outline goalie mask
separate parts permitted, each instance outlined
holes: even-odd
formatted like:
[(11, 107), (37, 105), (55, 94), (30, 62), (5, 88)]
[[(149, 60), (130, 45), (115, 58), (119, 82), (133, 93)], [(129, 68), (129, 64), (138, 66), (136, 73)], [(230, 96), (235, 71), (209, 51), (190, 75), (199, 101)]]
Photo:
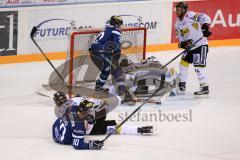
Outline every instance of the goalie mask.
[(62, 92), (57, 92), (56, 94), (55, 92), (53, 99), (56, 105), (59, 107), (67, 101), (67, 99), (66, 95)]

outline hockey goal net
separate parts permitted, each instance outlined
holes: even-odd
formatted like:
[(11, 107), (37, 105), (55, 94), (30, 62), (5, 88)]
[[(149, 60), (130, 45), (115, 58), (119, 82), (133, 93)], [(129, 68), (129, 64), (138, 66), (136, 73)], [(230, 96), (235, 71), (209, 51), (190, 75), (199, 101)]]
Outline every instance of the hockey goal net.
[[(100, 71), (95, 65), (90, 58), (89, 52), (89, 48), (95, 40), (98, 35), (102, 30), (100, 29), (90, 29), (86, 30), (82, 30), (73, 32), (70, 33), (69, 48), (67, 52), (67, 57), (65, 65), (59, 70), (65, 72), (64, 76), (65, 80), (65, 83), (69, 85), (68, 92), (71, 96), (73, 93), (82, 93), (85, 88), (82, 88), (87, 85), (91, 85), (93, 87), (96, 80), (99, 75)], [(120, 62), (123, 57), (132, 61), (138, 62), (145, 58), (146, 50), (146, 37), (147, 35), (146, 28), (122, 28), (121, 45), (121, 51), (122, 49), (121, 55)], [(82, 91), (80, 92), (80, 88)]]

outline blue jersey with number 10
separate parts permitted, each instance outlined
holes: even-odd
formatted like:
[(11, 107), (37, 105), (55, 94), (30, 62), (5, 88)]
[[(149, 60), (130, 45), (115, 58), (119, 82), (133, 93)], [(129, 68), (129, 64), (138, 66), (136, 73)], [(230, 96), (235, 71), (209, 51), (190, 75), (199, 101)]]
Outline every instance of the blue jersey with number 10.
[(120, 40), (121, 36), (121, 32), (120, 29), (114, 27), (110, 25), (107, 25), (104, 30), (99, 34), (95, 40), (95, 42), (91, 45), (90, 50), (92, 50), (94, 52), (111, 53), (120, 53), (121, 51), (121, 44)]
[[(85, 125), (84, 127), (84, 122), (80, 121), (74, 121), (72, 122), (63, 118), (58, 118), (54, 123), (52, 127), (52, 135), (55, 142), (62, 144), (70, 144), (76, 149), (89, 149), (89, 144), (84, 142), (84, 136), (86, 132)], [(76, 115), (77, 111), (77, 107), (73, 105), (71, 111), (73, 115)]]

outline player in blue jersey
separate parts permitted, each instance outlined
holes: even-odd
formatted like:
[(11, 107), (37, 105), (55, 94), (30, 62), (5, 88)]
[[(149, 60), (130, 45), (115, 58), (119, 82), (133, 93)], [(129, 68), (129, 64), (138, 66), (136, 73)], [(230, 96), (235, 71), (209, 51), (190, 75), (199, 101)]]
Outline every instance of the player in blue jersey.
[(104, 145), (102, 141), (96, 140), (84, 141), (84, 135), (92, 135), (107, 134), (113, 132), (116, 134), (129, 134), (134, 135), (138, 134), (151, 133), (154, 131), (152, 126), (141, 127), (131, 126), (124, 125), (118, 129), (116, 128), (117, 124), (115, 120), (106, 120), (106, 115), (103, 115), (97, 119), (95, 119), (95, 114), (94, 109), (100, 105), (101, 105), (100, 109), (110, 105), (99, 99), (88, 98), (84, 97), (75, 97), (70, 100), (67, 99), (64, 93), (59, 92), (54, 95), (54, 100), (56, 105), (55, 112), (58, 119), (54, 123), (52, 127), (52, 133), (53, 139), (56, 143), (68, 145), (72, 145), (76, 149), (82, 150), (80, 149), (100, 150)]
[[(59, 117), (54, 123), (52, 127), (52, 132), (53, 140), (57, 143), (68, 145), (72, 145), (75, 149), (94, 149), (98, 150), (102, 148), (103, 144), (101, 141), (96, 140), (92, 140), (88, 142), (89, 143), (84, 142), (84, 136), (87, 131), (85, 127), (85, 121), (82, 120), (83, 114), (85, 112), (90, 108), (92, 104), (90, 103), (84, 102), (78, 105), (72, 101), (68, 101), (64, 93), (56, 93), (54, 96), (54, 100), (57, 106), (62, 108), (58, 112), (64, 113), (62, 115), (58, 115)], [(93, 120), (89, 119), (87, 124), (90, 126), (93, 124)]]
[(105, 28), (97, 37), (95, 41), (91, 46), (89, 50), (91, 58), (94, 63), (99, 69), (101, 73), (99, 77), (96, 81), (96, 85), (95, 87), (96, 91), (107, 91), (107, 89), (103, 87), (110, 74), (113, 76), (113, 80), (117, 86), (118, 90), (120, 96), (124, 96), (124, 101), (127, 102), (136, 101), (136, 97), (126, 89), (124, 81), (124, 77), (120, 66), (118, 61), (121, 55), (121, 44), (120, 40), (121, 36), (121, 26), (123, 25), (123, 21), (121, 17), (119, 16), (112, 16), (109, 21)]

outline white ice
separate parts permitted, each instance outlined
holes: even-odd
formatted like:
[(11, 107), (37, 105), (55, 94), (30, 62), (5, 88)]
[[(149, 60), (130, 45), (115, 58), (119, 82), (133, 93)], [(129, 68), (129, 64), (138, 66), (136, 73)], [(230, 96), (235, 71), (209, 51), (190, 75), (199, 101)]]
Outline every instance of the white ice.
[[(131, 121), (127, 125), (154, 125), (156, 132), (153, 136), (135, 136), (115, 135), (109, 138), (106, 142), (103, 150), (99, 151), (79, 151), (75, 150), (70, 146), (59, 145), (53, 142), (51, 135), (51, 126), (55, 119), (53, 108), (54, 104), (51, 99), (37, 95), (36, 91), (42, 84), (47, 82), (49, 76), (52, 70), (47, 62), (40, 62), (16, 64), (0, 65), (0, 159), (3, 160), (41, 160), (99, 160), (108, 160), (112, 159), (117, 160), (145, 160), (149, 159), (164, 160), (240, 160), (240, 73), (240, 47), (220, 47), (216, 48), (211, 48), (208, 57), (208, 71), (211, 95), (209, 99), (194, 99), (191, 93), (198, 89), (197, 79), (192, 66), (188, 83), (188, 93), (186, 96), (172, 97), (167, 99), (161, 106), (157, 105), (145, 105), (140, 114), (158, 113), (159, 110), (166, 114), (184, 114), (192, 112), (192, 121), (187, 122), (151, 121), (147, 122), (140, 117), (138, 122), (136, 117)], [(119, 106), (120, 107), (109, 115), (109, 119), (115, 119), (119, 121), (125, 112), (131, 112), (135, 107)], [(167, 51), (150, 54), (158, 57), (163, 64), (180, 52), (179, 51)], [(97, 136), (88, 138), (100, 139), (104, 138), (104, 136)], [(59, 65), (63, 61), (53, 61), (54, 65)], [(172, 66), (178, 67), (177, 60)]]

